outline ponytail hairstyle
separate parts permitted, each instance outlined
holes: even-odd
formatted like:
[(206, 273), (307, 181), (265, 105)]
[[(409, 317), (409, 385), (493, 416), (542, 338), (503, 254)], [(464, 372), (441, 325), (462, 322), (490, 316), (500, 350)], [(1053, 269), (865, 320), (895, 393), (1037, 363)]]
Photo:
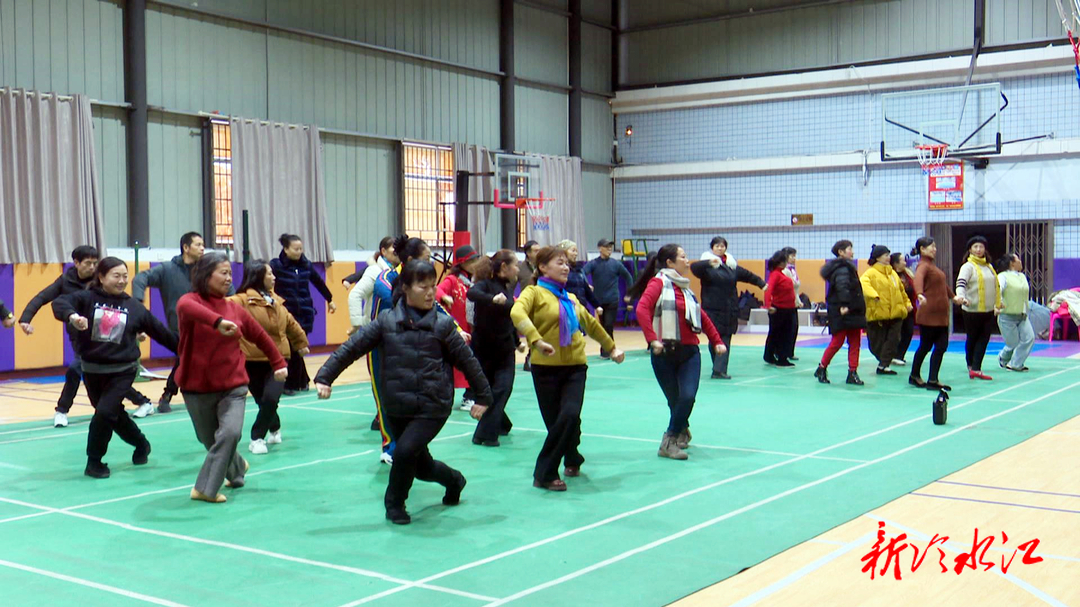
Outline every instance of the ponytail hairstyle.
[(501, 249), (489, 257), (482, 256), (474, 270), (473, 279), (476, 282), (489, 279), (496, 279), (504, 266), (517, 259), (516, 253), (507, 249)]
[(917, 240), (913, 248), (910, 253), (911, 256), (916, 257), (921, 257), (921, 249), (928, 247), (934, 243), (935, 239), (929, 236), (923, 236)]
[(303, 241), (298, 235), (285, 233), (279, 237), (279, 242), (281, 245), (282, 249), (286, 249), (290, 247), (292, 243), (298, 241)]
[(787, 264), (788, 253), (783, 249), (782, 249), (775, 252), (766, 262), (766, 274), (771, 273), (772, 271), (786, 268)]
[(999, 258), (995, 264), (995, 270), (999, 273), (1001, 273), (1009, 270), (1013, 260), (1019, 257), (1016, 253), (1009, 253)]
[(410, 237), (406, 234), (403, 234), (394, 239), (393, 246), (395, 253), (399, 259), (399, 263), (404, 264), (410, 260), (419, 258), (423, 251), (428, 246), (422, 239), (414, 237)]
[(109, 256), (99, 261), (96, 267), (94, 276), (89, 286), (92, 288), (101, 288), (102, 284), (101, 279), (109, 273), (114, 268), (125, 264), (126, 263), (117, 257)]
[(382, 256), (382, 250), (387, 248), (391, 248), (394, 244), (395, 240), (392, 236), (386, 236), (381, 239), (379, 243), (378, 248), (375, 252), (373, 257), (377, 262)]
[(639, 274), (638, 278), (627, 292), (627, 295), (633, 299), (640, 297), (650, 280), (655, 277), (660, 270), (668, 267), (666, 262), (675, 260), (678, 255), (678, 250), (682, 247), (678, 244), (670, 243), (664, 245), (656, 252), (655, 256), (650, 257), (644, 270)]

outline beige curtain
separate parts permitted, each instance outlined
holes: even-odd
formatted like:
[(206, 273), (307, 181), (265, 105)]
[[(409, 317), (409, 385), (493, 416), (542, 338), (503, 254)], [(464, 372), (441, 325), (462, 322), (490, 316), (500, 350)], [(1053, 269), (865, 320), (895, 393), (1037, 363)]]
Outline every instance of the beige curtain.
[(321, 143), (317, 127), (279, 124), (233, 118), (230, 123), (233, 150), (232, 165), (233, 221), (237, 242), (237, 261), (242, 257), (242, 211), (249, 210), (249, 247), (253, 258), (271, 259), (280, 253), (278, 238), (283, 233), (297, 234), (303, 241), (306, 255), (313, 262), (333, 262), (333, 248), (329, 237), (322, 164)]
[[(453, 144), (455, 171), (463, 170), (473, 173), (487, 173), (492, 171), (492, 161), (491, 156), (487, 148), (481, 146), (464, 144)], [(469, 229), (472, 247), (483, 254), (487, 251), (485, 237), (490, 216), (493, 205), (469, 205)], [(470, 177), (468, 196), (468, 201), (493, 201), (494, 177)]]
[(0, 90), (0, 235), (0, 263), (63, 263), (69, 260), (70, 249), (88, 243), (105, 253), (105, 242), (97, 173), (90, 102), (85, 96), (63, 97), (5, 88)]
[(550, 207), (549, 229), (542, 229), (543, 222), (527, 221), (527, 239), (535, 240), (542, 246), (553, 245), (564, 239), (569, 239), (577, 243), (583, 259), (588, 246), (585, 241), (586, 235), (583, 205), (583, 193), (581, 159), (557, 156), (540, 155), (543, 198), (555, 198), (553, 202), (545, 202), (545, 211)]

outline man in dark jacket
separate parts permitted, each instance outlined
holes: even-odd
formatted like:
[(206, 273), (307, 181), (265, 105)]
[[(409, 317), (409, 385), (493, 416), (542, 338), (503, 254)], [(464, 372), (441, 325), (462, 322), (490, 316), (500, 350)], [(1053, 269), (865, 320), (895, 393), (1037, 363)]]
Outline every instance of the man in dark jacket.
[[(81, 245), (73, 250), (71, 255), (74, 265), (66, 270), (50, 285), (38, 293), (25, 307), (19, 319), (20, 327), (26, 335), (34, 334), (33, 319), (41, 307), (52, 302), (62, 296), (80, 292), (86, 289), (93, 277), (100, 255), (96, 248), (88, 245)], [(66, 332), (73, 349), (76, 353), (65, 374), (65, 383), (55, 409), (54, 420), (54, 427), (66, 427), (69, 423), (68, 416), (81, 381), (83, 372), (82, 361), (75, 348), (76, 334), (70, 325), (65, 323)], [(125, 396), (143, 411), (150, 407), (151, 400), (132, 387)]]
[(752, 272), (738, 265), (734, 258), (727, 254), (727, 241), (719, 237), (713, 239), (711, 254), (705, 259), (695, 262), (691, 266), (691, 271), (701, 282), (702, 308), (714, 325), (728, 349), (724, 354), (718, 355), (710, 348), (713, 367), (711, 377), (715, 379), (731, 379), (727, 372), (730, 356), (732, 336), (737, 332), (739, 324), (739, 305), (738, 282), (750, 283), (764, 290), (766, 284), (764, 280)]
[(827, 281), (827, 293), (826, 297), (828, 325), (832, 338), (815, 373), (815, 377), (822, 383), (830, 383), (827, 376), (827, 367), (846, 339), (848, 346), (848, 365), (849, 371), (846, 383), (856, 385), (864, 385), (857, 372), (862, 330), (867, 327), (866, 314), (866, 305), (858, 272), (855, 264), (852, 243), (847, 240), (842, 240), (833, 245), (832, 251), (836, 258), (826, 263), (821, 270), (821, 276)]
[[(178, 331), (177, 301), (191, 290), (191, 270), (204, 254), (204, 239), (198, 232), (188, 232), (181, 237), (181, 255), (175, 256), (168, 262), (162, 263), (145, 272), (138, 273), (132, 283), (132, 296), (140, 303), (145, 305), (145, 294), (147, 287), (156, 287), (160, 295), (166, 315), (168, 328), (174, 332)], [(177, 359), (168, 377), (165, 388), (158, 404), (157, 413), (167, 413), (171, 411), (170, 400), (180, 391), (174, 379), (179, 358)], [(140, 418), (152, 413), (152, 409), (144, 412), (141, 409), (132, 414)]]
[[(598, 310), (601, 322), (606, 332), (614, 339), (613, 332), (620, 301), (619, 278), (623, 278), (628, 289), (633, 283), (633, 277), (622, 262), (611, 257), (615, 243), (608, 239), (601, 239), (598, 243), (600, 257), (589, 261), (583, 268), (584, 274), (592, 279), (594, 295), (599, 303)], [(601, 358), (608, 358), (610, 354), (601, 348)], [(624, 297), (623, 301), (629, 304), (630, 298)]]
[(391, 311), (381, 314), (361, 331), (357, 332), (333, 353), (316, 375), (315, 382), (320, 398), (330, 398), (332, 384), (342, 371), (365, 354), (377, 349), (382, 362), (380, 383), (384, 422), (397, 443), (385, 498), (386, 517), (396, 524), (408, 524), (411, 519), (404, 507), (414, 479), (437, 482), (446, 488), (444, 505), (457, 505), (466, 480), (461, 473), (432, 458), (428, 446), (445, 424), (451, 413), (454, 399), (453, 367), (461, 368), (473, 388), (476, 402), (471, 415), (478, 420), (493, 400), (489, 383), (451, 318), (435, 311), (435, 269), (429, 262), (414, 260), (407, 263), (400, 276), (400, 285), (403, 295)]

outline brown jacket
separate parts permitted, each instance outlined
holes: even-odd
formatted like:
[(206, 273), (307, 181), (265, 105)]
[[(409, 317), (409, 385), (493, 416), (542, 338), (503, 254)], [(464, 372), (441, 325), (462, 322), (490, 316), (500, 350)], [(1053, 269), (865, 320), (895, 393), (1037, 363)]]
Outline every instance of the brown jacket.
[(916, 314), (916, 323), (920, 325), (940, 327), (948, 326), (954, 293), (943, 271), (935, 265), (933, 261), (926, 258), (921, 258), (916, 268), (914, 280), (914, 290), (917, 295), (922, 294), (927, 302), (918, 306)]
[[(279, 351), (285, 359), (290, 358), (292, 351), (307, 348), (309, 344), (305, 332), (296, 320), (283, 305), (284, 299), (275, 294), (273, 307), (267, 303), (262, 294), (252, 288), (247, 291), (227, 298), (240, 305), (260, 324), (277, 346)], [(241, 338), (240, 345), (246, 360), (254, 362), (267, 362), (267, 356), (254, 344), (246, 339)]]

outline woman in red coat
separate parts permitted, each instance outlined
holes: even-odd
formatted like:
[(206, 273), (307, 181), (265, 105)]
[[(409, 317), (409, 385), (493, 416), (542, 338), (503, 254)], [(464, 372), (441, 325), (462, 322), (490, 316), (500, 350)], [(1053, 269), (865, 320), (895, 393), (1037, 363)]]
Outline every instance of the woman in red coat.
[(788, 262), (788, 255), (782, 250), (776, 252), (766, 263), (768, 278), (763, 301), (769, 313), (769, 329), (764, 352), (764, 359), (767, 364), (783, 367), (791, 367), (795, 365), (789, 359), (794, 355), (793, 346), (798, 328), (797, 304), (794, 282), (784, 271)]
[[(438, 286), (436, 296), (465, 333), (472, 333), (472, 303), (467, 300), (467, 292), (473, 285), (473, 273), (480, 259), (475, 249), (469, 245), (464, 245), (455, 249), (455, 262), (449, 273)], [(455, 367), (454, 372), (454, 389), (466, 388), (460, 408), (469, 412), (475, 403), (472, 391), (463, 373)]]

